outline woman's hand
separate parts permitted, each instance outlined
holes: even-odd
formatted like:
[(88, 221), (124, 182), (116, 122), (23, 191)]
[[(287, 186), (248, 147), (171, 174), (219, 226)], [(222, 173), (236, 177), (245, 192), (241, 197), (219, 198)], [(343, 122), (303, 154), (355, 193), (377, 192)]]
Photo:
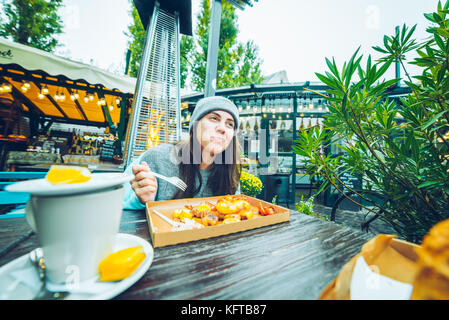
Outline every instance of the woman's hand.
[(136, 165), (132, 166), (132, 170), (135, 177), (134, 179), (130, 181), (131, 186), (134, 191), (140, 202), (144, 204), (150, 201), (154, 201), (157, 192), (158, 186), (156, 178), (152, 173), (147, 163), (144, 160), (140, 165)]

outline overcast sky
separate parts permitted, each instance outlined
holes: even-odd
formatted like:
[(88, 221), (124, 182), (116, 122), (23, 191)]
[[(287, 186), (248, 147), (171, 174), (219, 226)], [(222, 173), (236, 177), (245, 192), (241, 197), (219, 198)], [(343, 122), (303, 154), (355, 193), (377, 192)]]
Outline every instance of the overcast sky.
[[(263, 61), (262, 66), (263, 75), (267, 75), (278, 71), (285, 70), (291, 82), (318, 81), (314, 73), (326, 71), (325, 57), (334, 57), (339, 64), (346, 62), (360, 45), (364, 57), (371, 53), (375, 59), (379, 55), (370, 47), (382, 44), (383, 34), (392, 35), (396, 26), (405, 23), (410, 26), (418, 25), (414, 36), (421, 40), (429, 35), (424, 30), (430, 25), (422, 14), (435, 11), (438, 0), (308, 0), (260, 0), (243, 11), (237, 10), (240, 31), (239, 41), (253, 40), (259, 48), (259, 55)], [(61, 12), (65, 26), (65, 33), (59, 37), (64, 46), (55, 51), (78, 61), (83, 61), (111, 71), (124, 72), (125, 56), (128, 40), (124, 33), (131, 22), (129, 11), (130, 0), (64, 0), (65, 6)], [(199, 9), (200, 0), (192, 0), (192, 8), (195, 28), (195, 19)], [(410, 67), (410, 72), (415, 75), (418, 69)], [(393, 66), (388, 73), (394, 75)]]

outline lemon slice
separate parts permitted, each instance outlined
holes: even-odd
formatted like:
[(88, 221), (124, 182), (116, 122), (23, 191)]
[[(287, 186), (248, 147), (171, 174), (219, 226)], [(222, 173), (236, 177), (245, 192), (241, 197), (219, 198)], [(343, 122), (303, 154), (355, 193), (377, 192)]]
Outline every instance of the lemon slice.
[(100, 281), (118, 281), (123, 279), (131, 275), (138, 267), (144, 259), (145, 259), (146, 255), (143, 251), (143, 246), (136, 246), (118, 251), (109, 255), (100, 262), (98, 269), (100, 276)]
[(75, 166), (68, 166), (52, 165), (46, 176), (47, 181), (54, 185), (67, 184), (81, 183), (89, 181), (91, 178), (91, 173), (89, 169), (85, 167)]

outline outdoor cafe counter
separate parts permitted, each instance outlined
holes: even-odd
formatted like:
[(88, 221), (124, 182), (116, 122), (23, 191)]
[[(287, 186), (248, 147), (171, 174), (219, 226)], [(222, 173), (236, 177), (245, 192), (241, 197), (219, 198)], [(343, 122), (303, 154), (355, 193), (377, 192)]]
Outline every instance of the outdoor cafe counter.
[[(155, 248), (153, 262), (146, 274), (131, 287), (121, 294), (115, 299), (210, 299), (316, 299), (326, 285), (336, 277), (344, 264), (360, 251), (363, 244), (370, 239), (372, 235), (330, 222), (291, 211), (290, 221), (274, 225), (214, 238), (184, 244)], [(24, 218), (0, 219), (0, 267), (38, 247), (38, 237), (31, 231)], [(145, 211), (123, 211), (120, 232), (136, 235), (151, 242)]]

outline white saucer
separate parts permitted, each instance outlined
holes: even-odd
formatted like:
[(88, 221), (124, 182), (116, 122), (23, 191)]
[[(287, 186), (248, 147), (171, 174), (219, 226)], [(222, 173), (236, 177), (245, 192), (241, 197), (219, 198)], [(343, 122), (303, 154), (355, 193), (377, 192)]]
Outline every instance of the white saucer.
[(22, 192), (31, 193), (32, 195), (45, 196), (66, 195), (79, 193), (90, 192), (101, 189), (109, 188), (123, 184), (133, 179), (133, 175), (122, 173), (94, 173), (89, 181), (83, 183), (79, 183), (58, 185), (53, 185), (44, 178), (42, 179), (37, 179), (22, 181), (9, 185), (4, 189), (10, 192)]
[[(71, 290), (69, 295), (64, 299), (71, 300), (105, 300), (113, 298), (127, 289), (131, 286), (143, 276), (149, 268), (153, 260), (154, 253), (151, 244), (142, 238), (132, 235), (119, 233), (116, 237), (114, 252), (123, 249), (136, 246), (142, 246), (146, 256), (136, 271), (128, 277), (120, 281), (112, 282), (101, 282), (97, 281), (97, 277), (80, 282), (78, 287)], [(0, 268), (0, 300), (30, 300), (36, 295), (40, 288), (40, 284), (37, 272), (34, 268), (29, 259), (29, 253), (12, 261)], [(51, 290), (67, 290), (67, 286), (48, 283), (47, 288)]]

